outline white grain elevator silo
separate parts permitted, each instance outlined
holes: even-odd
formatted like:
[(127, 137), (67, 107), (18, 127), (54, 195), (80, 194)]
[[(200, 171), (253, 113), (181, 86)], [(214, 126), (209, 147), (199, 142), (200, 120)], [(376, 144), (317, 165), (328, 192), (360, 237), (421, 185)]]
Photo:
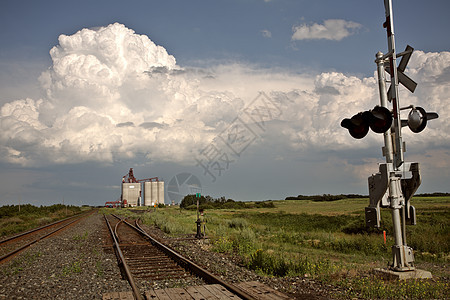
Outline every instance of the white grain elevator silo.
[(141, 184), (137, 182), (130, 183), (124, 182), (122, 184), (122, 201), (126, 199), (128, 206), (132, 206), (133, 207), (138, 206), (140, 195), (141, 197)]
[(160, 204), (164, 204), (164, 182), (162, 181), (151, 181), (149, 182), (144, 182), (144, 205), (147, 206), (152, 206)]

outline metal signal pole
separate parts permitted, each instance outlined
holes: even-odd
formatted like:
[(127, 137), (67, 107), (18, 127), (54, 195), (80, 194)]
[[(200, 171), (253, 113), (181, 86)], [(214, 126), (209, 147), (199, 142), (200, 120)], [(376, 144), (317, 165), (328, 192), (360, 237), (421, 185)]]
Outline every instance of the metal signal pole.
[[(404, 51), (397, 54), (395, 48), (395, 44), (392, 7), (392, 0), (384, 0), (386, 19), (383, 25), (387, 32), (388, 46), (388, 53), (384, 54), (379, 51), (376, 55), (376, 59), (380, 99), (380, 105), (371, 110), (358, 113), (351, 118), (342, 119), (341, 126), (347, 129), (352, 137), (359, 139), (363, 138), (371, 128), (374, 133), (384, 133), (384, 141), (383, 154), (386, 158), (386, 163), (379, 164), (379, 172), (371, 175), (368, 179), (369, 191), (369, 206), (365, 208), (366, 226), (379, 228), (381, 219), (380, 208), (390, 208), (392, 216), (394, 241), (392, 249), (393, 261), (389, 272), (395, 271), (395, 276), (413, 278), (431, 278), (431, 273), (423, 270), (417, 270), (414, 266), (413, 248), (407, 246), (406, 239), (406, 225), (416, 225), (416, 217), (415, 208), (411, 204), (412, 197), (421, 183), (420, 167), (418, 162), (404, 162), (404, 147), (401, 134), (402, 126), (408, 126), (413, 133), (420, 133), (426, 126), (428, 121), (440, 117), (434, 112), (426, 112), (423, 108), (412, 105), (405, 107), (400, 107), (399, 100), (398, 85), (401, 84), (411, 92), (415, 90), (417, 83), (403, 73), (414, 50), (409, 44)], [(400, 120), (400, 110), (411, 109), (406, 120)], [(386, 90), (386, 72), (390, 74), (390, 87)], [(397, 57), (402, 57), (397, 67)], [(392, 111), (387, 107), (392, 102)]]
[[(404, 213), (405, 201), (402, 190), (401, 181), (401, 175), (397, 174), (404, 162), (403, 153), (403, 144), (401, 134), (401, 124), (398, 91), (398, 79), (396, 57), (394, 32), (391, 0), (384, 0), (386, 15), (386, 22), (382, 25), (387, 29), (388, 47), (389, 52), (385, 56), (380, 52), (377, 53), (376, 58), (380, 97), (380, 102), (381, 106), (387, 107), (387, 100), (391, 100), (393, 108), (393, 127), (384, 133), (384, 143), (385, 141), (384, 153), (386, 157), (386, 164), (388, 184), (387, 189), (389, 206), (391, 209), (395, 244), (392, 248), (393, 260), (392, 269), (396, 271), (404, 271), (415, 270), (414, 261), (413, 250), (406, 245), (406, 235), (405, 228), (402, 224), (401, 212)], [(384, 66), (387, 59), (388, 60), (391, 80), (391, 87), (386, 94), (385, 75), (385, 70)], [(403, 218), (403, 225), (405, 222), (405, 218)]]
[(386, 21), (383, 25), (387, 31), (388, 46), (389, 66), (391, 77), (391, 82), (390, 95), (387, 97), (392, 100), (393, 108), (393, 124), (395, 137), (394, 140), (394, 164), (396, 168), (400, 167), (403, 162), (403, 146), (401, 132), (401, 128), (400, 109), (398, 95), (398, 80), (396, 58), (395, 41), (393, 21), (392, 6), (392, 0), (384, 0), (385, 8)]
[[(379, 51), (376, 55), (376, 59), (378, 79), (380, 99), (380, 106), (388, 108), (388, 104), (386, 90), (386, 83), (383, 53)], [(386, 163), (393, 163), (393, 154), (392, 143), (391, 128), (384, 133), (384, 139), (385, 147), (383, 151), (386, 158)]]

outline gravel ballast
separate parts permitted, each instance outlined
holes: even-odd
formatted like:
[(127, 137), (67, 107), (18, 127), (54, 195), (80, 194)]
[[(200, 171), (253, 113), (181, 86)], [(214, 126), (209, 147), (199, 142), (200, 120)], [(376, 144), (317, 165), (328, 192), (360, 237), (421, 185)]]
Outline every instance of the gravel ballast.
[[(107, 247), (110, 243), (102, 215), (95, 213), (60, 233), (37, 243), (21, 253), (12, 260), (0, 266), (0, 299), (102, 299), (103, 293), (131, 291), (128, 282), (122, 279), (112, 247)], [(307, 278), (272, 278), (262, 277), (242, 267), (230, 256), (209, 251), (208, 240), (182, 240), (172, 239), (166, 236), (157, 228), (145, 226), (146, 230), (151, 234), (157, 236), (160, 241), (174, 248), (183, 255), (224, 280), (231, 283), (236, 283), (244, 281), (259, 281), (296, 299), (329, 299), (327, 288), (322, 286)]]
[(66, 229), (61, 233), (40, 241), (21, 253), (12, 260), (0, 266), (0, 299), (102, 299), (102, 294), (108, 292), (131, 291), (127, 281), (122, 280), (113, 251), (104, 251), (105, 231), (103, 216), (95, 213)]
[(331, 299), (330, 292), (335, 293), (339, 293), (339, 291), (335, 290), (329, 286), (324, 286), (308, 278), (298, 277), (281, 278), (271, 277), (263, 277), (250, 270), (240, 265), (239, 260), (232, 256), (209, 251), (211, 247), (209, 239), (194, 239), (193, 237), (186, 239), (171, 238), (157, 228), (149, 226), (142, 225), (145, 231), (190, 260), (227, 282), (235, 284), (243, 282), (259, 281), (274, 289), (282, 292), (294, 299)]

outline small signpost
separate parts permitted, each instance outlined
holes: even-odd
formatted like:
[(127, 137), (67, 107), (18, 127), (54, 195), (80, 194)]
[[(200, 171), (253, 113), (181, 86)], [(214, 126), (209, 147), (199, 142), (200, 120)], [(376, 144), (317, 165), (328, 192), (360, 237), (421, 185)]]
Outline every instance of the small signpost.
[(199, 239), (203, 237), (203, 234), (201, 232), (201, 222), (199, 214), (199, 202), (201, 197), (201, 193), (196, 193), (197, 207), (197, 218), (196, 222), (197, 228), (197, 232), (195, 237)]

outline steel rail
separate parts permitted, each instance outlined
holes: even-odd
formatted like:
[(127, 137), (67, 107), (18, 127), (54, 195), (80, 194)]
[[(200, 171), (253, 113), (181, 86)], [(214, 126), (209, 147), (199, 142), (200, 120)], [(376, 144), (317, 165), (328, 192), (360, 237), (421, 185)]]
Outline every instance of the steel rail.
[(204, 279), (207, 282), (211, 284), (219, 284), (221, 285), (231, 292), (243, 299), (256, 300), (256, 298), (239, 288), (231, 284), (224, 281), (203, 268), (199, 266), (190, 260), (182, 256), (168, 247), (158, 241), (151, 236), (140, 227), (137, 220), (135, 221), (136, 226), (133, 225), (117, 216), (113, 215), (115, 217), (122, 220), (126, 224), (134, 229), (149, 239), (152, 244), (156, 246), (166, 254), (176, 261), (181, 265), (188, 269), (193, 273)]
[(119, 243), (120, 243), (120, 239), (118, 233), (118, 229), (119, 223), (120, 225), (123, 221), (120, 219), (118, 223), (117, 222), (114, 228), (114, 233), (116, 238), (118, 242)]
[[(123, 268), (127, 277), (128, 282), (129, 282), (132, 289), (134, 295), (137, 300), (143, 300), (142, 296), (135, 282), (131, 272), (125, 260), (125, 258), (121, 249), (118, 241), (116, 238), (115, 234), (116, 234), (113, 230), (105, 214), (104, 216), (105, 220), (111, 234), (111, 236), (113, 240), (113, 245), (116, 251), (116, 253), (120, 261), (120, 263), (119, 263)], [(119, 223), (116, 224), (115, 229), (117, 229), (118, 225), (121, 221), (120, 219)]]
[(77, 215), (78, 217), (70, 222), (36, 239), (12, 251), (0, 257), (0, 263), (4, 262), (6, 259), (20, 252), (35, 243), (52, 235), (57, 232), (78, 221), (83, 217), (87, 215), (85, 214), (83, 215)]

